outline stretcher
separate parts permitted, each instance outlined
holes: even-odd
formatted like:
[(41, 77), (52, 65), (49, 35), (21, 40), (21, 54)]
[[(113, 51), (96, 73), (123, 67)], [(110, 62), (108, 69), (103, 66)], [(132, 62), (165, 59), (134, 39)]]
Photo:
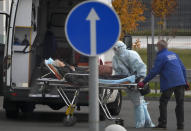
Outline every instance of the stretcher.
[[(41, 86), (44, 91), (42, 91), (42, 96), (45, 96), (47, 86), (48, 87), (56, 88), (57, 91), (61, 98), (65, 103), (67, 106), (66, 113), (65, 111), (66, 116), (63, 121), (65, 126), (71, 126), (75, 124), (76, 122), (76, 117), (74, 116), (74, 112), (76, 107), (77, 101), (80, 91), (86, 90), (88, 89), (88, 85), (77, 85), (70, 82), (66, 81), (66, 79), (62, 78), (57, 71), (55, 67), (50, 64), (46, 64), (47, 66), (50, 70), (56, 77), (56, 79), (54, 78), (46, 78), (45, 75), (40, 78), (37, 79), (38, 85)], [(113, 90), (125, 90), (129, 88), (137, 88), (137, 84), (135, 83), (128, 83), (133, 79), (135, 79), (135, 76), (131, 76), (133, 77), (117, 80), (112, 80), (112, 81), (104, 79), (99, 79), (99, 90), (110, 90), (109, 93), (103, 93), (99, 94), (99, 98), (98, 101), (103, 112), (105, 116), (108, 120), (113, 120), (117, 124), (123, 125), (123, 121), (121, 118), (115, 117), (112, 116), (107, 106), (107, 102), (111, 95)], [(73, 75), (77, 77), (77, 78), (80, 76), (89, 76), (89, 74), (70, 73), (66, 73), (65, 76), (68, 75)], [(66, 92), (67, 92), (70, 91), (74, 92), (73, 97), (72, 99), (69, 99)]]

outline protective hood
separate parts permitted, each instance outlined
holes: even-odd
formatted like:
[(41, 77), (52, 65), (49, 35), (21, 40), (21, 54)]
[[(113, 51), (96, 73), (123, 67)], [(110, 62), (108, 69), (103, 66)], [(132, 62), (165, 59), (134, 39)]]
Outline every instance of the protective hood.
[(114, 49), (114, 53), (119, 56), (123, 54), (124, 54), (124, 53), (126, 50), (127, 46), (121, 41), (117, 41), (113, 48)]
[(128, 76), (132, 75), (136, 75), (138, 77), (142, 76), (145, 77), (146, 75), (146, 66), (139, 55), (136, 51), (126, 49), (126, 45), (121, 41), (119, 41), (114, 45), (113, 49), (115, 54), (112, 61), (112, 66), (114, 70), (116, 75), (128, 75)]

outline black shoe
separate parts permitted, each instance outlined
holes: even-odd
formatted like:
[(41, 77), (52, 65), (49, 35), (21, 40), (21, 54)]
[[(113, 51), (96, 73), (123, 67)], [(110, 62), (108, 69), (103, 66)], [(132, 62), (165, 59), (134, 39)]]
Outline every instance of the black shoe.
[(184, 128), (184, 124), (182, 122), (181, 124), (177, 124), (177, 130), (183, 130)]
[(185, 128), (181, 126), (176, 128), (178, 129), (176, 130), (183, 130)]
[(162, 130), (166, 130), (166, 126), (164, 125), (159, 125), (157, 126), (152, 128), (155, 129), (161, 130), (162, 128)]

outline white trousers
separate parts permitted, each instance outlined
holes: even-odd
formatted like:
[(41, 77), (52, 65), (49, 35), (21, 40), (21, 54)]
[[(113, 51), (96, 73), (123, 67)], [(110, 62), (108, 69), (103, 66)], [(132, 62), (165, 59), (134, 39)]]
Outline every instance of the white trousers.
[(153, 127), (155, 126), (152, 121), (150, 117), (150, 115), (148, 111), (147, 106), (148, 103), (145, 102), (144, 97), (145, 96), (142, 96), (138, 90), (128, 89), (127, 91), (129, 99), (131, 100), (134, 106), (135, 118), (135, 126), (136, 128), (149, 127)]

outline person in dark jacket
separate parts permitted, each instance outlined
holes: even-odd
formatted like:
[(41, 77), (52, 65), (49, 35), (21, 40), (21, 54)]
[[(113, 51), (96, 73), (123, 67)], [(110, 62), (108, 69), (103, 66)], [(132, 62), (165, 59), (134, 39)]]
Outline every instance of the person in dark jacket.
[(156, 46), (157, 46), (158, 51), (154, 64), (154, 66), (149, 73), (142, 82), (139, 82), (138, 85), (139, 87), (143, 88), (146, 83), (148, 82), (158, 74), (160, 74), (160, 89), (162, 93), (160, 99), (160, 103), (159, 107), (160, 113), (159, 120), (158, 118), (159, 124), (154, 128), (161, 128), (165, 129), (166, 128), (167, 120), (167, 105), (169, 100), (173, 93), (173, 91), (176, 99), (176, 109), (175, 109), (177, 121), (177, 129), (183, 129), (184, 127), (184, 97), (185, 85), (187, 85), (185, 68), (183, 64), (177, 55), (177, 54), (167, 50), (167, 43), (165, 40), (161, 40), (159, 41), (158, 41)]

